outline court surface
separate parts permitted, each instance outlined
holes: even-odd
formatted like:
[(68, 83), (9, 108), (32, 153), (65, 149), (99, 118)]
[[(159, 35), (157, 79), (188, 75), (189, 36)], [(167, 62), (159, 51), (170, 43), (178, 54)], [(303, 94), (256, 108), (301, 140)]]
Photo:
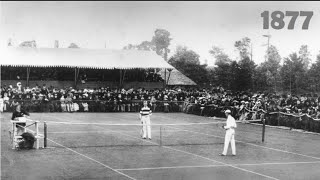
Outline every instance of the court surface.
[[(43, 122), (46, 121), (48, 126), (48, 148), (39, 150), (19, 151), (11, 149), (8, 130), (10, 126), (11, 113), (2, 113), (1, 118), (1, 179), (28, 179), (32, 180), (71, 179), (81, 179), (85, 180), (92, 179), (141, 179), (164, 180), (176, 179), (183, 180), (230, 179), (244, 180), (253, 179), (320, 179), (320, 135), (303, 133), (288, 130), (266, 127), (265, 142), (261, 143), (262, 126), (238, 123), (235, 136), (236, 140), (237, 156), (230, 156), (231, 148), (229, 147), (228, 156), (223, 157), (218, 154), (222, 152), (225, 132), (218, 124), (166, 126), (152, 126), (152, 140), (145, 140), (140, 137), (141, 126), (125, 126), (121, 124), (139, 124), (138, 113), (32, 113), (31, 118), (42, 122), (39, 129), (43, 133)], [(204, 123), (218, 122), (222, 120), (181, 113), (153, 113), (151, 120), (153, 124), (171, 124)], [(63, 124), (58, 122), (72, 122), (80, 124)]]

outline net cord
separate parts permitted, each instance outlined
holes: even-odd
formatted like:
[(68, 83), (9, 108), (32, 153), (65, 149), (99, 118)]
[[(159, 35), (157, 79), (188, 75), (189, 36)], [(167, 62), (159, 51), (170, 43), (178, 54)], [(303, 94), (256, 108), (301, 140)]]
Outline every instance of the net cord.
[[(79, 125), (98, 125), (115, 126), (141, 126), (141, 124), (119, 124), (101, 123), (87, 123), (69, 122), (63, 122), (55, 121), (51, 121), (49, 122), (45, 122), (48, 124), (62, 124)], [(200, 123), (188, 123), (170, 124), (159, 124), (153, 123), (150, 125), (157, 126), (174, 126), (191, 125), (203, 125), (218, 124), (227, 123), (224, 121), (218, 121), (220, 122), (216, 122)], [(247, 120), (245, 121), (234, 121), (237, 123), (245, 123), (258, 122), (262, 122), (262, 120)]]

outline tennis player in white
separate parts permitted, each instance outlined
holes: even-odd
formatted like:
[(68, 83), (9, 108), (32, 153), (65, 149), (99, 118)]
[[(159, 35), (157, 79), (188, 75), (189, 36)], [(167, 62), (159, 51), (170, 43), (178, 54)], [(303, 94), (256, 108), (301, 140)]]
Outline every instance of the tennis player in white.
[(220, 156), (226, 156), (228, 149), (229, 144), (231, 141), (232, 155), (235, 156), (236, 154), (235, 137), (235, 128), (237, 128), (237, 126), (235, 120), (231, 115), (231, 111), (226, 109), (225, 114), (227, 118), (226, 125), (222, 127), (226, 130), (224, 145), (224, 149)]
[(146, 139), (148, 137), (151, 141), (151, 127), (150, 116), (152, 115), (152, 111), (150, 109), (147, 105), (148, 104), (147, 101), (144, 101), (144, 106), (141, 110), (139, 115), (140, 117), (140, 119), (143, 125), (143, 139)]

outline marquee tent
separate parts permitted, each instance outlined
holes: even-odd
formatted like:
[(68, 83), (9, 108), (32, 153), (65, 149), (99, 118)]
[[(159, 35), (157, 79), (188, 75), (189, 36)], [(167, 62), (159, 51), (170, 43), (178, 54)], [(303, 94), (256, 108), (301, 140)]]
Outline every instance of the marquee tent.
[(169, 64), (160, 56), (153, 51), (127, 50), (92, 49), (76, 48), (41, 48), (19, 47), (9, 47), (2, 49), (0, 55), (1, 61), (0, 66), (27, 67), (27, 74), (30, 74), (30, 68), (35, 67), (67, 67), (75, 69), (75, 86), (80, 67), (81, 68), (100, 69), (120, 69), (120, 86), (123, 80), (122, 73), (126, 69), (142, 68), (143, 69), (153, 69), (158, 68), (167, 70), (170, 70), (174, 68)]
[(122, 69), (145, 68), (150, 68), (173, 69), (173, 67), (165, 61), (162, 57), (158, 55), (153, 51), (125, 50), (92, 49), (74, 48), (37, 48), (21, 47), (17, 48), (11, 47), (6, 48), (8, 49), (2, 50), (1, 55), (1, 66), (6, 66), (37, 67), (74, 67), (83, 68), (106, 69)]

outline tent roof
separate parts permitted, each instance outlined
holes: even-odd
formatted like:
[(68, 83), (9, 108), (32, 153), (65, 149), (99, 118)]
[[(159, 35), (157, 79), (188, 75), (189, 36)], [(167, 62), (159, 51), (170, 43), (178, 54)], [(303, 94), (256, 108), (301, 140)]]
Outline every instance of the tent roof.
[[(169, 72), (167, 70), (166, 77), (168, 80), (168, 76), (169, 78), (169, 81), (166, 83), (169, 85), (197, 85), (194, 81), (189, 78), (176, 69), (174, 68), (171, 72), (169, 77)], [(159, 73), (164, 80), (165, 78), (165, 71), (163, 70), (162, 69)]]
[(76, 67), (83, 68), (106, 69), (114, 69), (112, 68), (121, 69), (146, 68), (163, 68), (172, 69), (174, 68), (163, 59), (163, 58), (152, 51), (126, 50), (91, 49), (71, 48), (40, 48), (18, 47), (8, 47), (2, 51), (0, 55), (1, 61), (1, 66), (7, 66), (38, 67)]

